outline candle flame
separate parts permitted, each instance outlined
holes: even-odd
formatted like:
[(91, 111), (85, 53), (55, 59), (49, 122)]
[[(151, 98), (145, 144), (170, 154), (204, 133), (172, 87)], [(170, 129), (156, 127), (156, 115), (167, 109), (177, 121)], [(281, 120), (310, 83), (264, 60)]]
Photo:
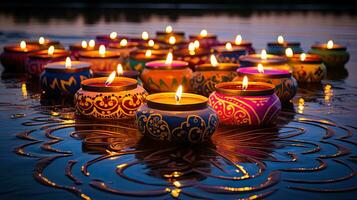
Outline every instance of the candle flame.
[(330, 49), (332, 49), (334, 45), (333, 40), (329, 40), (327, 44), (327, 48)]
[(183, 91), (182, 85), (180, 85), (177, 90), (176, 94), (175, 95), (176, 104), (178, 104), (181, 99), (182, 93), (182, 89)]
[(277, 40), (279, 44), (283, 44), (284, 42), (284, 37), (281, 35), (279, 35), (277, 39)]
[(93, 48), (95, 45), (95, 40), (91, 39), (89, 42), (89, 47)]
[(118, 32), (111, 32), (109, 36), (112, 40), (116, 39), (118, 34), (116, 33)]
[(200, 36), (202, 37), (206, 37), (208, 34), (207, 30), (203, 29), (202, 31), (201, 29)]
[(120, 42), (120, 46), (125, 47), (123, 46), (127, 46), (128, 42), (126, 39), (122, 39)]
[(242, 36), (241, 35), (237, 35), (235, 39), (235, 44), (237, 45), (241, 45), (242, 41)]
[(265, 49), (264, 48), (261, 52), (261, 59), (266, 60), (267, 58), (267, 53)]
[(260, 62), (257, 67), (259, 73), (264, 73), (264, 68), (262, 64)]
[(215, 67), (218, 66), (218, 62), (216, 58), (213, 54), (211, 54), (210, 59), (211, 65)]
[(242, 89), (245, 91), (248, 87), (248, 77), (246, 76), (244, 76), (242, 84)]
[(300, 60), (303, 61), (306, 59), (306, 54), (304, 53), (303, 52), (300, 56)]
[(165, 61), (166, 66), (167, 65), (171, 65), (173, 60), (173, 55), (170, 51), (167, 55), (167, 57)]
[(123, 74), (123, 68), (121, 64), (119, 63), (117, 66), (117, 73), (119, 76)]
[(193, 42), (190, 42), (188, 46), (188, 50), (190, 51), (194, 51), (195, 50), (195, 46)]
[(84, 39), (81, 44), (81, 45), (83, 49), (87, 48), (88, 45), (86, 41)]
[(194, 46), (197, 50), (200, 46), (200, 42), (197, 40), (195, 40), (194, 42)]
[(286, 50), (285, 48), (285, 53), (287, 57), (292, 57), (293, 56), (293, 52), (292, 48), (287, 48)]
[(48, 49), (48, 55), (53, 55), (53, 54), (55, 50), (54, 46), (50, 46)]
[(174, 36), (170, 36), (169, 40), (169, 44), (174, 45), (176, 42), (176, 38)]
[(71, 68), (71, 64), (72, 65), (70, 57), (66, 57), (65, 64), (66, 69), (67, 68)]
[(153, 47), (155, 43), (153, 40), (149, 40), (148, 42), (148, 46)]
[(39, 44), (43, 45), (45, 42), (45, 38), (41, 36), (40, 38), (39, 36)]
[(114, 70), (109, 76), (105, 83), (105, 86), (109, 86), (114, 80), (116, 76), (116, 72)]
[(144, 40), (148, 40), (149, 39), (149, 35), (148, 32), (144, 31), (143, 33), (142, 31), (142, 39)]
[(165, 31), (167, 33), (171, 33), (173, 30), (172, 26), (168, 25), (170, 26), (166, 26)]
[(22, 49), (26, 49), (26, 42), (25, 41), (21, 41), (20, 44), (20, 48)]
[(233, 50), (232, 49), (232, 44), (229, 42), (227, 42), (225, 46), (225, 48), (229, 51)]
[(99, 49), (99, 53), (101, 56), (105, 56), (106, 50), (105, 46), (104, 45), (100, 45)]
[(151, 50), (147, 50), (145, 53), (145, 57), (149, 58), (149, 56), (150, 58), (152, 54)]

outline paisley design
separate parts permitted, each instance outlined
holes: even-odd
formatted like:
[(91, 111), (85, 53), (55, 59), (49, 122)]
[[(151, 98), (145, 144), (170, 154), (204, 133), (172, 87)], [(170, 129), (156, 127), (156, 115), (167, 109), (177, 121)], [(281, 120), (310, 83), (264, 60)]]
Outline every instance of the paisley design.
[(218, 118), (214, 110), (210, 107), (200, 110), (180, 112), (181, 111), (170, 111), (158, 110), (149, 108), (145, 103), (144, 105), (140, 107), (136, 113), (136, 121), (139, 130), (143, 135), (152, 139), (173, 142), (171, 141), (177, 142), (198, 143), (203, 142), (209, 140), (218, 126)]
[(312, 83), (320, 82), (326, 75), (326, 69), (325, 65), (321, 63), (322, 64), (292, 64), (293, 70), (293, 75), (295, 79), (299, 82), (314, 82)]
[(103, 92), (101, 93), (85, 91), (81, 89), (76, 93), (75, 98), (75, 103), (76, 111), (83, 116), (86, 117), (98, 119), (121, 119), (130, 118), (134, 117), (135, 111), (144, 103), (145, 99), (148, 94), (142, 87), (139, 86), (135, 89), (127, 91), (115, 92)]
[(281, 108), (281, 104), (278, 97), (275, 94), (266, 96), (231, 96), (223, 94), (217, 92), (213, 92), (209, 98), (209, 103), (216, 111), (218, 116), (221, 123), (225, 125), (252, 126), (257, 126), (270, 124), (274, 123), (276, 119)]
[(191, 80), (191, 87), (193, 92), (207, 97), (214, 91), (215, 91), (215, 85), (219, 83), (232, 81), (237, 75), (237, 73), (236, 72), (226, 71), (197, 71), (193, 73), (193, 76)]
[(314, 48), (310, 50), (309, 53), (315, 54), (320, 56), (327, 68), (328, 67), (342, 67), (349, 61), (350, 55), (347, 51), (337, 51), (331, 50), (315, 49)]

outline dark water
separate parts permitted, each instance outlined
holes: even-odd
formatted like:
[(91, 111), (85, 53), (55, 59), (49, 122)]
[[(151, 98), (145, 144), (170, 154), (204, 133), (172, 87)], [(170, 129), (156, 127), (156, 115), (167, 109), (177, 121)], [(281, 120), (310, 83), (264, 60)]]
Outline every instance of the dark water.
[[(41, 35), (49, 36), (53, 39), (60, 40), (66, 45), (84, 39), (89, 39), (96, 35), (116, 31), (120, 34), (131, 35), (139, 35), (145, 30), (152, 34), (170, 24), (176, 29), (185, 31), (189, 34), (198, 32), (203, 28), (218, 35), (221, 40), (233, 39), (237, 33), (242, 34), (244, 39), (250, 40), (258, 50), (265, 47), (266, 42), (274, 40), (278, 34), (283, 34), (287, 40), (301, 41), (305, 51), (311, 44), (332, 39), (338, 43), (346, 45), (351, 55), (350, 62), (339, 70), (328, 71), (328, 79), (317, 85), (301, 85), (291, 109), (287, 109), (280, 115), (278, 127), (255, 130), (226, 130), (222, 128), (212, 137), (212, 143), (196, 147), (188, 146), (181, 147), (165, 146), (150, 143), (140, 138), (131, 122), (96, 122), (77, 119), (73, 118), (73, 110), (69, 108), (46, 106), (41, 102), (39, 90), (35, 83), (28, 81), (21, 75), (14, 78), (11, 74), (3, 73), (0, 85), (0, 160), (0, 199), (75, 199), (89, 197), (93, 199), (138, 199), (148, 197), (152, 199), (175, 198), (186, 198), (237, 199), (267, 197), (271, 199), (287, 197), (294, 199), (308, 198), (313, 199), (351, 199), (357, 196), (357, 145), (356, 135), (357, 105), (357, 15), (338, 13), (304, 12), (208, 12), (195, 11), (185, 12), (167, 11), (163, 12), (133, 11), (97, 11), (94, 9), (84, 12), (76, 10), (53, 11), (49, 10), (21, 11), (4, 11), (0, 13), (0, 46), (26, 38), (36, 38)], [(304, 104), (298, 102), (300, 98), (304, 98)]]

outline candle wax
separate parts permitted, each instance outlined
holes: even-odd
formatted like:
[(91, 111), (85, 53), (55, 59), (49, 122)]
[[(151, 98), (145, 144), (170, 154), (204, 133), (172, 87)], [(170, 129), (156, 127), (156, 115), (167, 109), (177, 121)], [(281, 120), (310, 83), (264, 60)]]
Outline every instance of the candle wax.
[(112, 83), (107, 85), (107, 86), (105, 84), (105, 82), (101, 83), (91, 83), (88, 85), (96, 87), (111, 87), (124, 86), (132, 84), (132, 82), (126, 81), (121, 81), (119, 82), (112, 82)]
[(285, 74), (289, 74), (291, 73), (287, 70), (271, 68), (264, 68), (264, 72), (263, 73), (259, 72), (257, 67), (247, 67), (243, 68), (237, 69), (239, 70), (237, 71), (243, 74), (259, 74), (274, 75)]
[(161, 96), (154, 99), (150, 99), (150, 101), (157, 103), (172, 105), (187, 105), (201, 103), (205, 102), (203, 99), (192, 97), (185, 96), (185, 94), (182, 94), (180, 101), (176, 102), (176, 100), (175, 93), (171, 93), (164, 96)]

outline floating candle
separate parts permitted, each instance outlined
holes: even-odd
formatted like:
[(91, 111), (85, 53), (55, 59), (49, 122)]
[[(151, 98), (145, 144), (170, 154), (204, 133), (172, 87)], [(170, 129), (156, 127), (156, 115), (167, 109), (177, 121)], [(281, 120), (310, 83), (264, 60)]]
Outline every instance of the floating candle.
[(260, 63), (264, 65), (266, 67), (270, 67), (288, 70), (290, 70), (290, 66), (286, 63), (288, 63), (288, 59), (280, 56), (270, 55), (272, 54), (267, 54), (265, 50), (263, 49), (261, 53), (262, 54), (254, 54), (244, 55), (239, 57), (239, 62), (242, 68), (243, 67), (256, 66)]
[(102, 35), (96, 36), (96, 38), (97, 42), (100, 46), (101, 44), (107, 46), (112, 43), (117, 43), (121, 41), (123, 39), (128, 39), (127, 37), (119, 36), (117, 32), (112, 32), (108, 35)]
[(78, 58), (80, 52), (88, 51), (92, 51), (100, 49), (99, 48), (99, 46), (96, 46), (94, 40), (90, 40), (93, 41), (88, 43), (84, 40), (82, 42), (73, 44), (70, 45), (69, 48), (71, 51), (72, 55), (76, 58)]
[(210, 47), (214, 45), (218, 44), (217, 36), (213, 34), (208, 33), (208, 31), (204, 29), (202, 30), (201, 30), (200, 34), (196, 35), (190, 35), (189, 38), (190, 41), (195, 41), (195, 40), (199, 41), (201, 46), (204, 47)]
[[(118, 64), (117, 66), (116, 75), (120, 77), (125, 77), (130, 78), (137, 79), (139, 75), (139, 72), (130, 70), (132, 71), (123, 70), (122, 64)], [(101, 72), (98, 72), (94, 73), (94, 77), (107, 77), (112, 73), (114, 73), (111, 71), (105, 71)]]
[(201, 64), (206, 63), (209, 59), (209, 50), (208, 50), (204, 48), (199, 48), (199, 45), (195, 45), (195, 43), (191, 41), (187, 47), (188, 48), (183, 48), (174, 52), (174, 54), (177, 60), (185, 61), (189, 63), (189, 65), (190, 69), (194, 70), (195, 66)]
[(346, 47), (338, 44), (336, 44), (331, 40), (330, 40), (325, 44), (317, 44), (312, 46), (309, 52), (309, 53), (319, 55), (327, 67), (343, 67), (348, 61), (350, 56), (348, 52)]
[(277, 42), (269, 42), (267, 46), (267, 51), (269, 54), (278, 55), (285, 55), (285, 49), (290, 48), (294, 51), (293, 52), (297, 53), (299, 54), (303, 52), (299, 42), (287, 42), (282, 35), (279, 35), (277, 39)]
[[(173, 30), (172, 26), (167, 26), (165, 29), (165, 31), (160, 31), (156, 32), (156, 37), (158, 41), (163, 42), (169, 44), (170, 44), (170, 38), (173, 37), (175, 38), (175, 43), (179, 44), (180, 43), (184, 42), (185, 38), (185, 33), (183, 32), (173, 31)], [(172, 38), (171, 40), (173, 40)]]
[(294, 56), (290, 58), (289, 63), (292, 67), (293, 75), (295, 79), (299, 82), (320, 82), (326, 75), (326, 68), (320, 56), (312, 54), (307, 54), (303, 53), (299, 55), (294, 55)]
[(247, 52), (245, 48), (238, 46), (232, 46), (232, 43), (228, 42), (224, 45), (221, 45), (213, 47), (213, 51), (218, 58), (219, 62), (232, 63), (238, 63), (239, 61), (239, 57), (247, 54)]
[(238, 34), (235, 38), (234, 41), (230, 42), (231, 43), (233, 47), (239, 47), (244, 48), (247, 52), (249, 54), (253, 54), (255, 53), (255, 49), (252, 47), (252, 43), (248, 41), (243, 40), (242, 36)]
[(59, 41), (55, 41), (45, 38), (42, 36), (41, 36), (36, 40), (29, 40), (25, 42), (28, 44), (33, 45), (37, 45), (43, 48), (47, 48), (51, 46), (55, 46), (53, 47), (62, 49), (63, 47)]
[(130, 69), (138, 72), (141, 73), (144, 68), (145, 64), (150, 61), (158, 60), (163, 59), (166, 57), (167, 51), (165, 50), (155, 50), (148, 49), (144, 50), (135, 50), (130, 53), (129, 56), (127, 63), (128, 64)]

